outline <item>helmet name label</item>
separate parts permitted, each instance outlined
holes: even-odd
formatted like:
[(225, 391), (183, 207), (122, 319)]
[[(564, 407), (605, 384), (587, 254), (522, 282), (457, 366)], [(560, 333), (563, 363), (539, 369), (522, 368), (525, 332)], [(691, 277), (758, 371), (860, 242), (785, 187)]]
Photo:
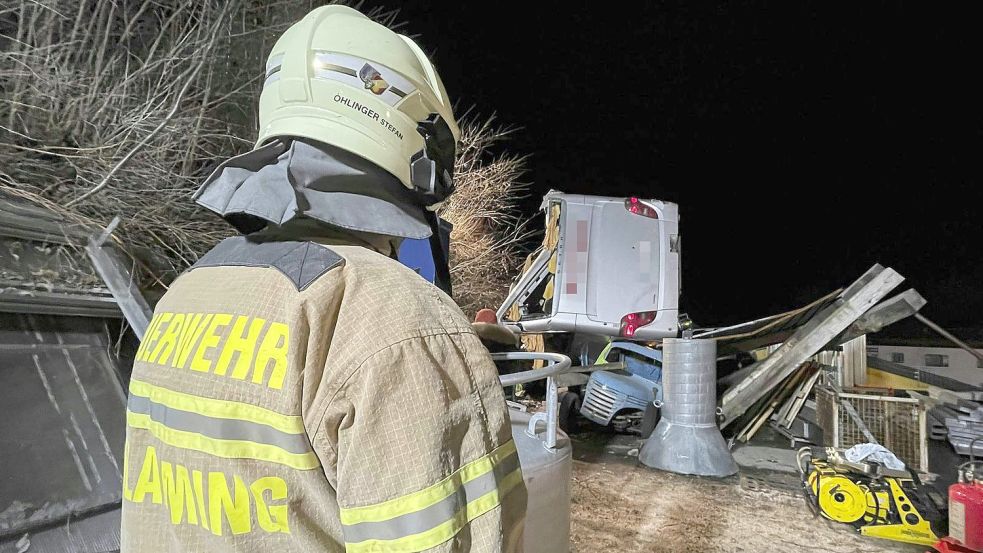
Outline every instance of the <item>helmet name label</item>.
[(402, 132), (390, 122), (380, 116), (378, 112), (356, 101), (341, 94), (335, 94), (332, 100), (354, 110), (377, 122), (401, 140), (404, 138)]

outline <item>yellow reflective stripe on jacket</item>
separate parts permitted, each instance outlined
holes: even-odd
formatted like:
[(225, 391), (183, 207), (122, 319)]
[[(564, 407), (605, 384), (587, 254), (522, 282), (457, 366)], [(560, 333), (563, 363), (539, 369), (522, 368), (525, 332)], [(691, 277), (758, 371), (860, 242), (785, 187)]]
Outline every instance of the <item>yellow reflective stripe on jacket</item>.
[(239, 402), (206, 398), (167, 389), (134, 379), (130, 383), (130, 394), (151, 399), (156, 403), (180, 410), (193, 412), (212, 417), (242, 420), (266, 425), (281, 431), (291, 433), (304, 433), (305, 428), (301, 417), (285, 415), (253, 405)]
[(431, 548), (452, 538), (471, 521), (499, 505), (503, 497), (523, 480), (514, 443), (510, 441), (491, 453), (463, 467), (437, 484), (413, 494), (375, 505), (350, 509), (340, 509), (347, 551), (361, 553), (376, 551), (399, 552), (413, 552)]
[(195, 450), (225, 458), (243, 458), (272, 462), (300, 469), (311, 469), (321, 466), (313, 451), (301, 417), (285, 415), (247, 403), (205, 398), (132, 379), (127, 408), (127, 422), (130, 427), (147, 430), (162, 442), (172, 446)]
[(364, 522), (382, 521), (422, 509), (440, 501), (453, 493), (465, 483), (489, 472), (504, 459), (516, 452), (516, 446), (512, 439), (491, 452), (465, 465), (441, 481), (427, 488), (414, 493), (374, 505), (350, 508), (341, 508), (340, 515), (342, 524), (349, 525)]
[(129, 427), (147, 430), (160, 441), (171, 446), (194, 450), (225, 458), (244, 458), (271, 462), (281, 464), (302, 470), (317, 468), (321, 464), (313, 451), (301, 454), (288, 452), (279, 447), (241, 440), (228, 440), (208, 437), (194, 432), (174, 429), (154, 420), (148, 415), (127, 411), (127, 423)]

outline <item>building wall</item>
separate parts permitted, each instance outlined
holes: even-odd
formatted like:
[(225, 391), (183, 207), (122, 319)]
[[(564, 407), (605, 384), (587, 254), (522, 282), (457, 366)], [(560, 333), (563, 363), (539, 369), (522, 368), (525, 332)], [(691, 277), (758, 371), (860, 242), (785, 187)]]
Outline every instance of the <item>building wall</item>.
[(929, 384), (872, 368), (868, 367), (866, 373), (866, 382), (865, 386), (873, 388), (886, 388), (903, 390), (927, 391), (931, 388)]
[[(979, 365), (979, 360), (967, 352), (959, 348), (885, 345), (872, 345), (867, 347), (867, 354), (882, 359), (900, 364), (923, 371), (955, 379), (976, 386), (983, 386), (983, 369)], [(947, 366), (941, 367), (929, 364), (934, 359), (927, 359), (926, 356), (943, 356), (934, 358), (935, 362), (942, 359)]]
[(839, 385), (846, 388), (867, 385), (866, 378), (867, 361), (866, 356), (867, 345), (866, 335), (862, 335), (843, 344), (839, 350), (826, 350), (820, 352), (811, 359), (822, 364), (837, 367), (839, 375)]

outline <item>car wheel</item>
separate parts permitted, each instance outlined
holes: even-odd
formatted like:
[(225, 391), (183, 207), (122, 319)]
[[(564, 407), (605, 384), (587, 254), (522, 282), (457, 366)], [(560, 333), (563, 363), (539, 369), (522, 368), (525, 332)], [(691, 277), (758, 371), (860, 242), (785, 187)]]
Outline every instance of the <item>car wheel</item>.
[(568, 434), (576, 432), (578, 427), (578, 417), (581, 405), (580, 397), (576, 393), (568, 392), (564, 392), (559, 395), (558, 402), (558, 417), (559, 427)]

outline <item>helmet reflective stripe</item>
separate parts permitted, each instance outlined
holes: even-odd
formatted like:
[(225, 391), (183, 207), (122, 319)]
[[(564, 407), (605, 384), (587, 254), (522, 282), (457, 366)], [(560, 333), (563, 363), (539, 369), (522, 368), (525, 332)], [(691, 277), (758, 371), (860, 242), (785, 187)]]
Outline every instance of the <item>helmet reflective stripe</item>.
[(264, 86), (279, 79), (279, 72), (282, 67), (282, 63), (284, 56), (282, 53), (271, 56), (268, 61), (266, 67)]
[(397, 72), (381, 64), (343, 54), (330, 52), (315, 52), (313, 62), (314, 78), (319, 79), (333, 80), (360, 89), (370, 91), (391, 106), (395, 105), (406, 96), (416, 91), (416, 87), (404, 77)]

